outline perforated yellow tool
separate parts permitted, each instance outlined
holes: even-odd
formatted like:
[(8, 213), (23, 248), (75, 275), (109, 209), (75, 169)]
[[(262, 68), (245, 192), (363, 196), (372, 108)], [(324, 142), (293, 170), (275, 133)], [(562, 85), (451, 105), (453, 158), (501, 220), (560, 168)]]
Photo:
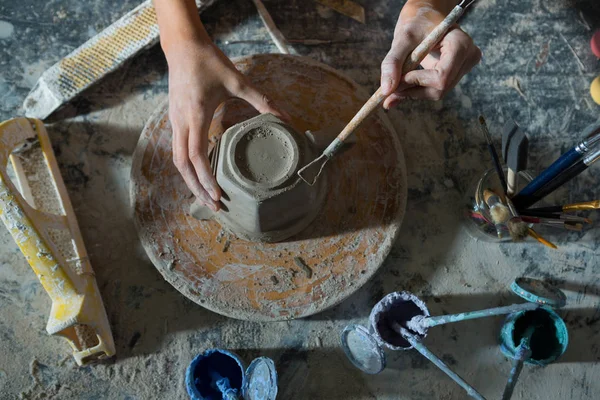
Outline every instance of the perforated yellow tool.
[[(115, 352), (114, 342), (101, 296), (84, 245), (81, 234), (44, 125), (39, 119), (16, 118), (0, 123), (0, 217), (53, 302), (46, 330), (51, 335), (58, 335), (66, 338), (72, 347), (75, 360), (80, 365), (99, 359), (112, 356)], [(9, 174), (9, 158), (12, 165), (12, 174), (20, 190), (15, 185)]]

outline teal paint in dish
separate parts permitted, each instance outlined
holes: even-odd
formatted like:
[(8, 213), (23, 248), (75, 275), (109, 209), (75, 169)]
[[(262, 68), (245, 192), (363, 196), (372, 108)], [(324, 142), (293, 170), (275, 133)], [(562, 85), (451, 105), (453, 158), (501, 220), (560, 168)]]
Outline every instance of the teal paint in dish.
[(536, 326), (530, 340), (531, 356), (523, 361), (527, 364), (544, 366), (556, 360), (566, 351), (568, 344), (568, 331), (566, 325), (560, 316), (549, 307), (543, 306), (536, 310), (521, 312), (509, 315), (501, 329), (500, 338), (500, 346), (503, 353), (508, 357), (512, 359), (516, 359), (518, 347), (527, 329), (532, 325)]

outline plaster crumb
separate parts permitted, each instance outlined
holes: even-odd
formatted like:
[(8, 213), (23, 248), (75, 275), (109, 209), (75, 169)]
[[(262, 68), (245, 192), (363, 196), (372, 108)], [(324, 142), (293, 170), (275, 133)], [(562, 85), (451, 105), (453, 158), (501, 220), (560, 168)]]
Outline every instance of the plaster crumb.
[(294, 260), (297, 266), (303, 269), (303, 270), (306, 274), (308, 278), (312, 278), (313, 271), (312, 270), (303, 260), (302, 258), (298, 257), (294, 257)]

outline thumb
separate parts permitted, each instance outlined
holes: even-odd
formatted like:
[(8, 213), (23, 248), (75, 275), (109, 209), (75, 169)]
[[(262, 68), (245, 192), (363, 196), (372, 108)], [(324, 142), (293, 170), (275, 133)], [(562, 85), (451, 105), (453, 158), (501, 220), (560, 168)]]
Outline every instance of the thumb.
[(278, 117), (287, 122), (291, 120), (290, 115), (285, 111), (276, 105), (268, 96), (261, 92), (251, 85), (247, 84), (236, 96), (246, 101), (262, 114), (266, 113), (270, 113)]

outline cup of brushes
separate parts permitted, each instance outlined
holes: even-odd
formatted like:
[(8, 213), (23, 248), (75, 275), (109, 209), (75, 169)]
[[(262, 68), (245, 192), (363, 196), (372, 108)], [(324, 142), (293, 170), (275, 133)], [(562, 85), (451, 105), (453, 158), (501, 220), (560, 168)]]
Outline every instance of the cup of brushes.
[(484, 118), (480, 116), (479, 120), (482, 133), (486, 141), (493, 165), (478, 181), (469, 199), (467, 217), (478, 237), (500, 241), (511, 240), (516, 242), (524, 240), (528, 236), (547, 246), (556, 249), (555, 245), (544, 238), (537, 232), (542, 227), (547, 227), (572, 231), (581, 231), (593, 221), (586, 216), (574, 215), (573, 212), (600, 209), (600, 200), (596, 200), (549, 207), (531, 207), (541, 201), (549, 202), (546, 197), (584, 171), (600, 158), (600, 123), (588, 126), (583, 133), (584, 139), (560, 157), (535, 178), (527, 169), (528, 138), (512, 120), (504, 126), (502, 137), (502, 162), (493, 144)]

